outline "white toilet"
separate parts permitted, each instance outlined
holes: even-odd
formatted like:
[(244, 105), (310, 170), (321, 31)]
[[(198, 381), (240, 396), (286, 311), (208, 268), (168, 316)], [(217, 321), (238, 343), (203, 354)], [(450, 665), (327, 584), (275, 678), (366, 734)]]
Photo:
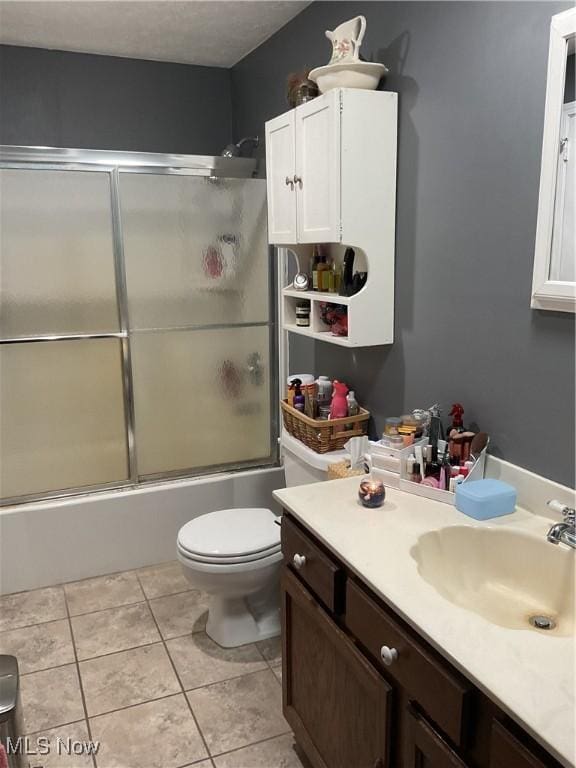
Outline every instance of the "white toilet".
[[(206, 632), (215, 642), (224, 647), (234, 647), (280, 635), (279, 580), (282, 559), (279, 520), (271, 510), (262, 508), (236, 508), (214, 511), (193, 519), (180, 529), (177, 540), (177, 555), (187, 579), (194, 588), (203, 590), (211, 596)], [(346, 453), (342, 451), (325, 456), (316, 454), (294, 438), (284, 433), (282, 443), (287, 487), (318, 481), (325, 478), (328, 463), (339, 460)]]

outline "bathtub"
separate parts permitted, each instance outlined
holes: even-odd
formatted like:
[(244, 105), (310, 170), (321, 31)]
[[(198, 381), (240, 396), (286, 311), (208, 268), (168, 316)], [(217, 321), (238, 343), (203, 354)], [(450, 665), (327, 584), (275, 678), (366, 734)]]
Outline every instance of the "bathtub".
[(0, 595), (159, 563), (176, 558), (176, 538), (179, 528), (190, 519), (218, 508), (261, 506), (273, 508), (272, 491), (285, 486), (282, 467), (276, 467), (166, 482), (139, 487), (0, 508)]

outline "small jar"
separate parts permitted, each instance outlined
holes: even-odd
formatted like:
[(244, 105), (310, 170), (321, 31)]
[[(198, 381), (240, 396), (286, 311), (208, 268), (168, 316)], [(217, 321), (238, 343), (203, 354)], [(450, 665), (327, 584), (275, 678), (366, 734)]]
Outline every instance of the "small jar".
[(296, 306), (296, 326), (301, 327), (310, 327), (310, 302), (304, 302), (300, 303)]
[(402, 419), (399, 417), (389, 417), (385, 419), (384, 430), (384, 435), (398, 435), (398, 430), (402, 423)]
[(405, 447), (404, 444), (404, 440), (402, 436), (397, 434), (395, 435), (387, 435), (385, 434), (382, 439), (383, 444), (387, 448), (391, 448), (399, 450)]
[(359, 488), (358, 495), (362, 505), (368, 508), (375, 508), (379, 507), (384, 503), (385, 497), (385, 489), (383, 484), (381, 481), (370, 478), (366, 478), (361, 481)]

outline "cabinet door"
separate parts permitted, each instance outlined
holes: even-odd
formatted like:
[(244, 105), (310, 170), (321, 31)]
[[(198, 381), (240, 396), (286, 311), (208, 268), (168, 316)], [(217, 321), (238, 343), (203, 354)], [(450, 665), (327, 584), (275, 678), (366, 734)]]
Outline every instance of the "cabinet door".
[(283, 577), (283, 692), (284, 714), (294, 731), (297, 739), (315, 768), (386, 768), (389, 764), (390, 686), (368, 662), (295, 577), (285, 567)]
[(296, 184), (298, 241), (304, 243), (340, 242), (341, 209), (340, 188), (341, 181), (340, 162), (340, 90), (334, 90), (295, 109), (296, 132), (296, 174), (298, 180)]
[(273, 244), (296, 243), (297, 239), (296, 224), (296, 197), (294, 180), (295, 168), (295, 115), (293, 110), (266, 123), (266, 152), (267, 174), (268, 208), (268, 241)]
[(408, 742), (406, 746), (407, 757), (406, 762), (407, 768), (466, 768), (465, 764), (420, 713), (410, 707), (408, 714), (409, 726), (407, 730), (408, 734)]
[[(493, 722), (491, 736), (490, 768), (545, 768), (545, 763), (540, 760), (537, 756), (531, 753), (530, 749), (519, 741), (517, 737), (510, 732), (505, 726), (497, 721)], [(548, 765), (552, 765), (551, 761)]]

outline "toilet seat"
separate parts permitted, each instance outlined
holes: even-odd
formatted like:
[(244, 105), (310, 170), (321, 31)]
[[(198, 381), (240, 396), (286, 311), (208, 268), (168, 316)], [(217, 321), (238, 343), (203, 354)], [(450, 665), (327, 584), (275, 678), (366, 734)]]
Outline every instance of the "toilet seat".
[(241, 508), (220, 510), (195, 518), (181, 528), (177, 540), (178, 553), (181, 558), (192, 563), (201, 563), (214, 566), (224, 566), (261, 561), (276, 557), (280, 552), (280, 527), (275, 523), (276, 517), (271, 510), (262, 508)]

